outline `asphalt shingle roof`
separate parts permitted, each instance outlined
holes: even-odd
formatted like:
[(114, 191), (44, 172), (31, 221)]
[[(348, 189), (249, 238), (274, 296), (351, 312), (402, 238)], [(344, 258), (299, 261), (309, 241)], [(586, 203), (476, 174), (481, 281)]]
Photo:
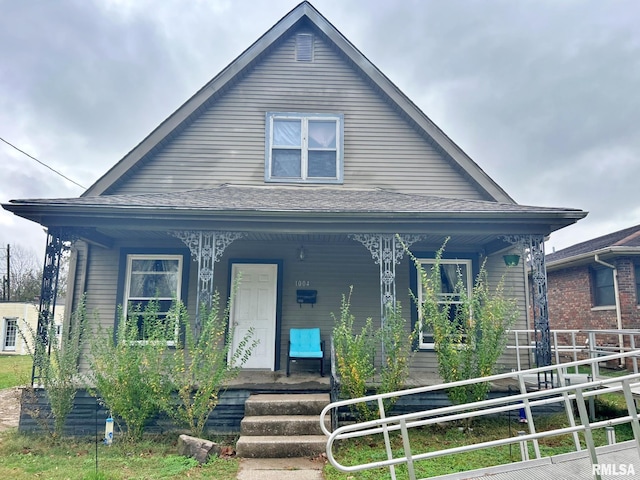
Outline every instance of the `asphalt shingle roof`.
[(640, 247), (640, 225), (636, 225), (628, 228), (611, 233), (589, 240), (582, 242), (550, 254), (546, 258), (546, 262), (554, 262), (569, 258), (594, 252), (610, 247)]
[(298, 186), (242, 186), (225, 184), (212, 188), (173, 192), (127, 195), (107, 195), (54, 199), (14, 200), (12, 204), (25, 204), (88, 207), (124, 207), (221, 211), (307, 212), (400, 213), (490, 213), (497, 214), (582, 212), (576, 209), (529, 206), (507, 203), (480, 201), (402, 193), (379, 189), (356, 189)]

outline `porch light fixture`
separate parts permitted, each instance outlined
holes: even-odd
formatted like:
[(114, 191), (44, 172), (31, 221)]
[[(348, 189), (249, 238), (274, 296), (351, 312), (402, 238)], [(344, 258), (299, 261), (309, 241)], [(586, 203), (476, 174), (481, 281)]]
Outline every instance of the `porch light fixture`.
[(511, 254), (509, 255), (504, 255), (503, 258), (506, 266), (509, 267), (513, 267), (519, 265), (520, 255), (516, 254)]
[(298, 251), (298, 259), (300, 262), (304, 261), (306, 255), (303, 246), (301, 246)]

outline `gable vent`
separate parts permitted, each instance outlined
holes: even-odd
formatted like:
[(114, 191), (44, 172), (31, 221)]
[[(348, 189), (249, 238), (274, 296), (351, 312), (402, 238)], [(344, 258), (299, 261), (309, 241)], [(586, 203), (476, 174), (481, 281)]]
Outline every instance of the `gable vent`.
[(296, 61), (303, 62), (313, 62), (313, 34), (298, 34), (296, 37)]

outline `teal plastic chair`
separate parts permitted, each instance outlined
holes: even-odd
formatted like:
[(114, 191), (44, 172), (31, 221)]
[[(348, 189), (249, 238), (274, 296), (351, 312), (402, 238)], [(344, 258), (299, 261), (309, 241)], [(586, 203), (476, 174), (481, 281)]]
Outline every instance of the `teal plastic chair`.
[(290, 329), (290, 335), (286, 374), (288, 378), (290, 374), (290, 362), (293, 358), (297, 360), (304, 359), (319, 359), (321, 376), (324, 376), (324, 343), (321, 339), (319, 328), (309, 328), (305, 329)]

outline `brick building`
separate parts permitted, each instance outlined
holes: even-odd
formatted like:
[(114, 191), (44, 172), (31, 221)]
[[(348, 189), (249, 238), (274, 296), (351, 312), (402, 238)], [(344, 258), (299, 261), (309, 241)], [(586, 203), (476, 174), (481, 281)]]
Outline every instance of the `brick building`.
[(640, 329), (640, 224), (568, 247), (546, 256), (546, 261), (548, 280), (548, 297), (549, 321), (551, 329)]

